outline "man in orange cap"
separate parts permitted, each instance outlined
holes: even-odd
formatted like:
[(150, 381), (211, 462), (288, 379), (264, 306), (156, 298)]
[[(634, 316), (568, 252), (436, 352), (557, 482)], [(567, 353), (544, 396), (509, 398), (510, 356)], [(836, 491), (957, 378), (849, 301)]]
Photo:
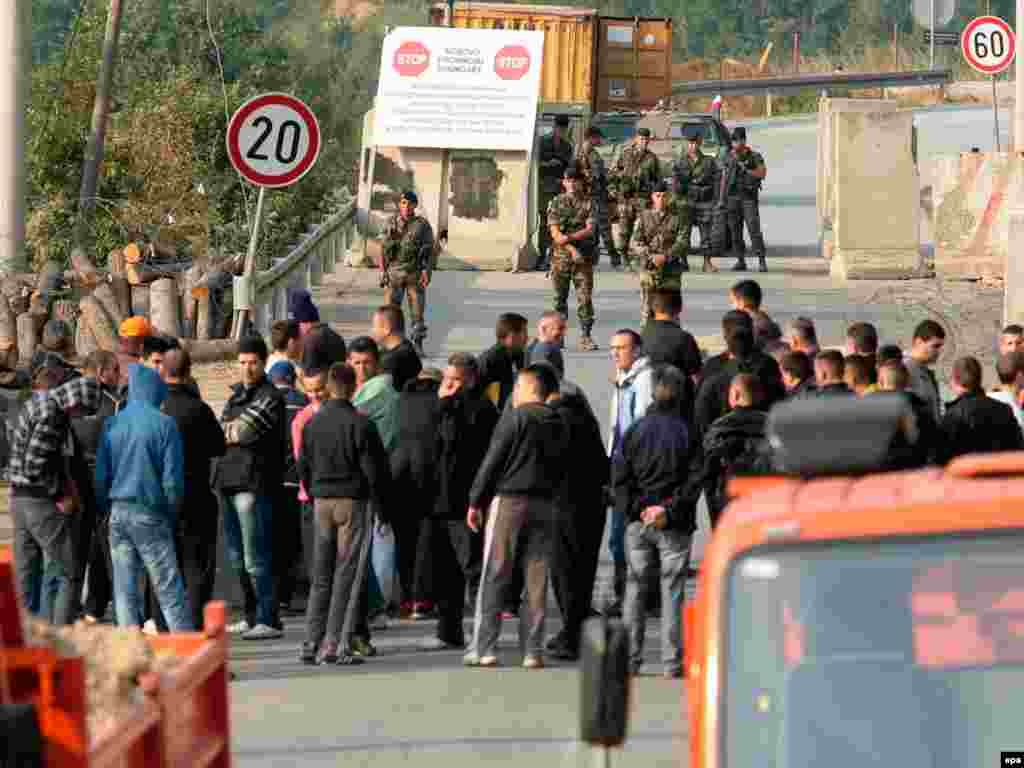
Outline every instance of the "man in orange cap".
[(148, 320), (141, 316), (134, 316), (122, 321), (119, 330), (119, 336), (118, 357), (122, 379), (120, 383), (123, 388), (127, 385), (127, 373), (129, 364), (142, 362), (143, 340), (152, 335), (152, 328)]

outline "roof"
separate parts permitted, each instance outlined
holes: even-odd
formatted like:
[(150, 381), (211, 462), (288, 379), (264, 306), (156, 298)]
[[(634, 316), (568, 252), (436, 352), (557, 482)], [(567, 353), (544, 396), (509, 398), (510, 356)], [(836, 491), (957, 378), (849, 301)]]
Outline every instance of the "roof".
[[(498, 11), (507, 14), (566, 16), (576, 17), (585, 16), (597, 16), (598, 10), (594, 8), (585, 8), (570, 6), (488, 2), (456, 2), (454, 6), (456, 11), (475, 12), (485, 15)], [(444, 11), (448, 7), (446, 2), (436, 2), (432, 4), (432, 8)]]

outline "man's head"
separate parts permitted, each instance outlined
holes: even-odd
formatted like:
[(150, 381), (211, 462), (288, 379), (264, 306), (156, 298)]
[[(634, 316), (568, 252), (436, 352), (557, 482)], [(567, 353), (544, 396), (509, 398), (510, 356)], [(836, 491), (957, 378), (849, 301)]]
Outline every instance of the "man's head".
[(846, 336), (846, 353), (849, 355), (854, 354), (875, 356), (878, 351), (879, 340), (877, 330), (873, 324), (866, 322), (858, 322), (853, 324), (848, 328)]
[(806, 317), (798, 317), (787, 324), (787, 341), (793, 350), (813, 354), (817, 352), (819, 345), (814, 322)]
[(528, 319), (521, 315), (516, 313), (503, 313), (498, 318), (495, 330), (497, 341), (509, 351), (515, 353), (521, 352), (528, 342)]
[(642, 151), (647, 150), (651, 139), (651, 131), (647, 128), (640, 128), (637, 132), (635, 140), (636, 146)]
[(739, 149), (745, 149), (747, 146), (747, 132), (744, 126), (737, 126), (732, 133), (732, 139), (736, 148)]
[(349, 400), (357, 389), (357, 374), (349, 365), (341, 363), (334, 363), (323, 377), (325, 381), (326, 395), (333, 400)]
[(298, 355), (300, 333), (298, 321), (292, 320), (281, 320), (274, 323), (271, 329), (271, 344), (273, 351), (292, 359)]
[(440, 398), (450, 397), (464, 391), (472, 390), (476, 385), (479, 379), (479, 367), (476, 359), (473, 355), (466, 353), (455, 353), (449, 356), (445, 369), (438, 394)]
[(852, 354), (845, 357), (844, 362), (844, 380), (848, 387), (858, 395), (862, 397), (873, 382), (874, 372), (871, 358), (863, 355)]
[(323, 401), (327, 396), (326, 388), (329, 369), (324, 369), (308, 375), (303, 375), (302, 381), (304, 393), (311, 402), (315, 404)]
[(932, 365), (940, 358), (945, 342), (945, 332), (941, 325), (931, 319), (920, 322), (915, 329), (912, 341), (911, 356), (916, 362), (927, 365)]
[(700, 152), (703, 139), (703, 131), (701, 127), (697, 126), (692, 126), (687, 131), (687, 153), (692, 157), (696, 157)]
[(407, 219), (415, 215), (415, 212), (418, 205), (418, 195), (412, 190), (404, 190), (400, 196), (399, 201), (399, 213), (402, 218)]
[(320, 318), (318, 310), (312, 300), (312, 296), (308, 290), (301, 289), (291, 293), (289, 301), (289, 318), (299, 323), (300, 336), (304, 337), (319, 324)]
[(587, 139), (592, 146), (596, 147), (602, 145), (604, 138), (604, 134), (600, 129), (592, 125), (587, 132)]
[(1004, 391), (1016, 392), (1018, 386), (1024, 383), (1024, 350), (1001, 355), (996, 364), (997, 376)]
[(958, 394), (984, 394), (982, 370), (980, 363), (976, 358), (969, 356), (958, 358), (953, 364), (951, 382), (953, 390)]
[(87, 356), (84, 367), (86, 375), (95, 378), (103, 386), (112, 389), (118, 386), (120, 379), (120, 367), (117, 355), (110, 351), (104, 350), (95, 350)]
[(520, 371), (517, 377), (513, 394), (513, 407), (547, 402), (548, 398), (559, 391), (559, 383), (555, 372), (548, 364), (539, 363), (525, 367)]
[(879, 366), (878, 371), (878, 385), (880, 390), (888, 392), (900, 392), (906, 390), (909, 386), (910, 379), (908, 370), (902, 360), (890, 360)]
[(164, 357), (168, 349), (168, 345), (165, 339), (159, 336), (150, 336), (143, 339), (142, 359), (142, 363), (146, 366), (162, 374)]
[(656, 183), (652, 192), (652, 202), (654, 210), (660, 212), (664, 210), (669, 190), (668, 184), (663, 180)]
[(845, 362), (842, 353), (836, 350), (825, 350), (817, 355), (815, 359), (815, 375), (817, 385), (821, 387), (840, 384), (844, 384)]
[(676, 413), (680, 413), (687, 397), (687, 389), (685, 376), (677, 367), (670, 365), (658, 366), (653, 375), (653, 399), (657, 409)]
[(238, 361), (243, 385), (248, 386), (259, 384), (265, 378), (265, 365), (268, 355), (266, 344), (262, 337), (257, 335), (251, 335), (242, 337), (238, 345)]
[(791, 347), (783, 341), (778, 339), (765, 342), (763, 345), (763, 351), (774, 359), (781, 365), (782, 359), (791, 352)]
[(565, 319), (560, 312), (553, 310), (549, 310), (542, 314), (538, 322), (537, 336), (539, 341), (546, 343), (560, 345), (564, 337), (566, 329), (566, 323)]
[(75, 348), (73, 334), (69, 325), (62, 320), (52, 319), (45, 324), (41, 340), (41, 345), (44, 350), (52, 352), (66, 358), (74, 357)]
[(656, 319), (663, 320), (675, 320), (681, 315), (683, 303), (682, 299), (681, 290), (676, 289), (654, 291), (651, 295), (651, 309)]
[[(179, 384), (189, 379), (191, 374), (191, 359), (189, 354), (186, 350), (179, 348), (168, 350), (164, 356), (163, 369), (165, 382), (169, 384)], [(284, 365), (291, 365), (285, 362)]]
[(405, 329), (404, 313), (400, 307), (389, 304), (378, 307), (373, 313), (371, 335), (379, 344), (392, 336), (404, 337)]
[(290, 362), (283, 360), (279, 360), (273, 364), (266, 373), (272, 384), (279, 388), (294, 388), (297, 380), (297, 373), (295, 367)]
[(361, 387), (368, 381), (376, 376), (379, 371), (379, 347), (371, 337), (363, 336), (353, 340), (348, 348), (347, 363), (355, 372), (356, 377), (357, 389)]
[(727, 351), (730, 357), (736, 360), (745, 360), (751, 357), (756, 347), (755, 337), (752, 331), (747, 327), (740, 325), (727, 334), (725, 339)]
[(780, 364), (783, 382), (788, 392), (793, 392), (806, 382), (812, 380), (814, 376), (814, 368), (810, 357), (805, 352), (795, 351), (784, 355)]
[(625, 372), (631, 369), (636, 362), (642, 355), (642, 339), (636, 332), (630, 329), (621, 329), (613, 335), (610, 345), (610, 353), (617, 371)]
[(730, 409), (745, 408), (760, 408), (763, 401), (763, 387), (758, 377), (752, 374), (740, 373), (733, 378), (730, 384), (728, 397)]
[(575, 195), (579, 189), (579, 185), (581, 180), (581, 174), (575, 167), (571, 166), (564, 172), (562, 179), (563, 190), (570, 195)]
[[(123, 354), (136, 358), (140, 358), (142, 354), (143, 340), (153, 334), (152, 328), (146, 318), (139, 316), (134, 316), (123, 321), (119, 328), (119, 351)], [(128, 371), (121, 372), (126, 376)]]
[(890, 344), (879, 347), (876, 356), (876, 364), (879, 368), (884, 364), (890, 362), (902, 362), (904, 357), (903, 350), (897, 345)]
[(730, 297), (735, 309), (747, 312), (754, 312), (759, 310), (761, 306), (763, 298), (762, 290), (759, 284), (753, 280), (747, 279), (740, 281), (733, 285), (730, 291)]
[(1024, 327), (1018, 324), (1012, 324), (1006, 326), (1001, 332), (999, 340), (999, 355), (1006, 355), (1024, 349)]

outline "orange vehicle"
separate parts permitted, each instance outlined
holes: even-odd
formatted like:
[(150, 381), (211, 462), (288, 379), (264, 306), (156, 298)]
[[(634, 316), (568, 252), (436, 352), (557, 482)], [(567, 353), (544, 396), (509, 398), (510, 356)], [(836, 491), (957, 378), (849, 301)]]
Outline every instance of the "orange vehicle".
[[(965, 456), (943, 468), (871, 473), (863, 463), (845, 476), (830, 475), (819, 455), (844, 440), (825, 414), (819, 430), (768, 431), (775, 451), (789, 449), (791, 476), (734, 479), (729, 491), (733, 497), (704, 554), (696, 599), (685, 607), (686, 690), (691, 768), (780, 768), (892, 766), (996, 766), (1001, 752), (1024, 748), (1020, 723), (1024, 705), (1024, 452)], [(877, 445), (899, 430), (900, 413), (871, 449), (879, 463)], [(863, 441), (844, 456), (848, 460), (866, 445)]]

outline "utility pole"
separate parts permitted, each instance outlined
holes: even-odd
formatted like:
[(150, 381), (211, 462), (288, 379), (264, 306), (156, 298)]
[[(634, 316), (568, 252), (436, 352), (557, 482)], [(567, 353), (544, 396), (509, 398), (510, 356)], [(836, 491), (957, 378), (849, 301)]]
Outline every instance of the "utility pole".
[(118, 40), (124, 0), (110, 0), (101, 61), (97, 79), (90, 138), (87, 146), (83, 163), (78, 212), (75, 230), (75, 245), (88, 253), (91, 249), (92, 220), (95, 209), (99, 170), (102, 165), (106, 131), (116, 64)]
[(1024, 152), (1024, 64), (1022, 60), (1024, 56), (1024, 0), (1016, 0), (1016, 24), (1015, 92), (1014, 119), (1013, 130), (1013, 141), (1016, 152)]
[(30, 0), (8, 0), (8, 10), (0, 14), (0, 53), (4, 58), (5, 64), (0, 70), (0, 181), (0, 273), (25, 271), (25, 188), (26, 166), (24, 149), (25, 143), (25, 105), (28, 49), (27, 36)]
[(930, 0), (930, 69), (934, 70), (935, 66), (935, 18), (935, 0)]

